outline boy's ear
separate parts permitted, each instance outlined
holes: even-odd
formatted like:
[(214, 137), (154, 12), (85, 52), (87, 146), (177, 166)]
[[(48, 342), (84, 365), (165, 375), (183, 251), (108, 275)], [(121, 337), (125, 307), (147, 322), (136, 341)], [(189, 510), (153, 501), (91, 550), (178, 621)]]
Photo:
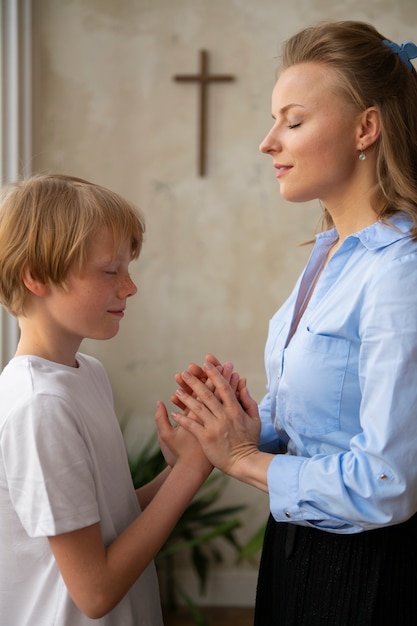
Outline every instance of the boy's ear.
[(39, 297), (44, 297), (50, 293), (50, 287), (49, 285), (34, 277), (30, 268), (26, 267), (22, 274), (22, 279), (24, 284), (29, 291), (35, 295)]

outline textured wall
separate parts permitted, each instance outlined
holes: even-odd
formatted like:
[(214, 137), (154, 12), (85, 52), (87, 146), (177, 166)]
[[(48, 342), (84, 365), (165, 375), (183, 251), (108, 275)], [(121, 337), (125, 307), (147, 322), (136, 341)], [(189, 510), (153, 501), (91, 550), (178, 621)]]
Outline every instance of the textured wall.
[[(178, 0), (34, 0), (34, 20), (37, 36), (35, 53), (37, 98), (34, 170), (60, 171), (84, 177), (114, 189), (135, 202), (143, 211), (147, 224), (146, 244), (133, 272), (140, 291), (130, 303), (118, 337), (107, 343), (85, 342), (84, 349), (102, 359), (113, 383), (117, 413), (134, 412), (148, 428), (157, 398), (167, 401), (175, 386), (172, 375), (192, 360), (201, 361), (208, 350), (234, 363), (239, 372), (247, 376), (252, 394), (260, 399), (264, 393), (263, 346), (270, 317), (289, 292), (306, 259), (309, 250), (297, 245), (312, 236), (320, 219), (319, 204), (291, 205), (282, 201), (269, 157), (260, 154), (257, 147), (271, 125), (270, 98), (281, 41), (304, 25), (322, 19), (359, 19), (371, 22), (386, 35), (400, 42), (417, 38), (417, 5), (414, 0), (347, 0), (336, 4), (330, 0)], [(198, 99), (197, 86), (174, 83), (174, 74), (197, 72), (199, 49), (209, 50), (211, 72), (236, 75), (235, 82), (210, 86), (207, 176), (197, 176), (197, 133)], [(246, 536), (267, 516), (267, 496), (231, 481), (228, 500), (247, 501), (249, 509), (241, 536)]]

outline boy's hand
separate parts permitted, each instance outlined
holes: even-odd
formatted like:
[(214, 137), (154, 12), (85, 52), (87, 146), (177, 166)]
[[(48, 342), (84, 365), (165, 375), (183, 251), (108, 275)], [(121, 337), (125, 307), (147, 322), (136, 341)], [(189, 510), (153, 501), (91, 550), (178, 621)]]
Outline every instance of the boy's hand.
[(173, 426), (169, 419), (166, 407), (162, 402), (158, 402), (155, 417), (158, 433), (158, 440), (161, 450), (168, 465), (172, 467), (177, 463), (182, 463), (190, 465), (190, 471), (200, 471), (205, 478), (209, 475), (213, 468), (212, 463), (208, 460), (201, 447), (197, 439), (189, 432), (180, 426)]

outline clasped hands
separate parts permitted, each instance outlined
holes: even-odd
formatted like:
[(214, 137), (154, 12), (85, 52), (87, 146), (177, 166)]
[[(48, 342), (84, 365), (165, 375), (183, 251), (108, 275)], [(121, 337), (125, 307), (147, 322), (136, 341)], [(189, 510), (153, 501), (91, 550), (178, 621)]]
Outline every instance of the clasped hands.
[(252, 455), (257, 454), (261, 426), (257, 403), (250, 396), (245, 378), (241, 378), (238, 373), (233, 371), (233, 365), (229, 363), (222, 364), (212, 355), (208, 355), (202, 368), (192, 362), (187, 370), (174, 376), (179, 388), (170, 400), (182, 411), (171, 411), (171, 416), (175, 422), (194, 435), (199, 442), (207, 458), (215, 467), (236, 478), (241, 478), (242, 467)]

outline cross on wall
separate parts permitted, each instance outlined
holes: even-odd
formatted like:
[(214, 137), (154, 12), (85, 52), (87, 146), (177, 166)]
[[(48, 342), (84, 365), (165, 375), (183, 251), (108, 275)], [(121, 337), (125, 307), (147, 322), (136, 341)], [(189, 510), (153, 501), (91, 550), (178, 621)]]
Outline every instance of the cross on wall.
[(207, 114), (208, 92), (208, 85), (213, 82), (228, 82), (232, 81), (236, 78), (231, 75), (210, 74), (208, 66), (208, 52), (205, 50), (200, 50), (200, 70), (198, 74), (193, 74), (189, 75), (183, 74), (175, 75), (174, 80), (181, 82), (194, 82), (199, 83), (199, 149), (198, 172), (201, 177), (205, 176), (206, 170), (206, 157), (207, 135)]

